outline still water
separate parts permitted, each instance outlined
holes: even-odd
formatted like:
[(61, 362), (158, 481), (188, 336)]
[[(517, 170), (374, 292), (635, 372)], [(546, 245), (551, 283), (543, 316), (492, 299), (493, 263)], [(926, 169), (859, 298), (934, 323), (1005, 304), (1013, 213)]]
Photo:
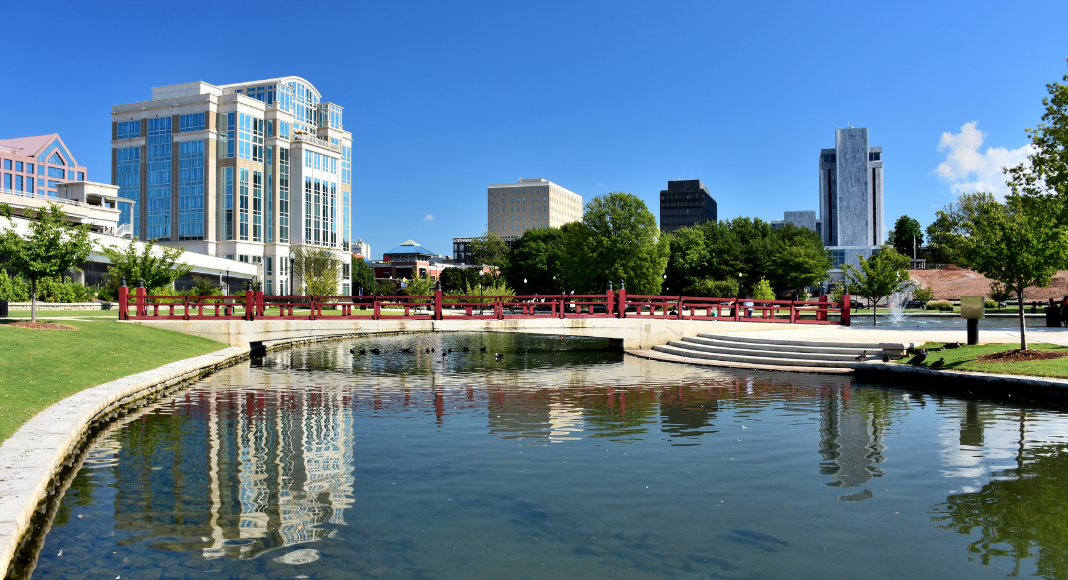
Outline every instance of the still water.
[[(713, 369), (657, 362), (606, 352), (607, 341), (514, 335), (453, 334), (399, 336), (315, 345), (269, 353), (264, 361), (220, 371), (156, 406), (116, 423), (91, 451), (63, 500), (39, 556), (32, 578), (310, 578), (754, 578), (787, 577), (939, 578), (1068, 577), (1068, 417), (1057, 411), (966, 400), (854, 383), (844, 377)], [(349, 349), (375, 348), (383, 354), (350, 354)]]

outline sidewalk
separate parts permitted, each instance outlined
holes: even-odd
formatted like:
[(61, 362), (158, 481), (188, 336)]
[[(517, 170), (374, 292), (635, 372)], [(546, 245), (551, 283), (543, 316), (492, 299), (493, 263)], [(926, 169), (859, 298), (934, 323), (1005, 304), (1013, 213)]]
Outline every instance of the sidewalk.
[[(815, 341), (892, 342), (913, 343), (918, 346), (926, 342), (966, 342), (966, 332), (962, 329), (886, 329), (874, 327), (848, 327), (832, 325), (795, 326), (788, 329), (777, 329), (732, 331), (725, 325), (723, 330), (717, 330), (717, 334), (733, 334), (788, 339), (807, 339)], [(1028, 343), (1050, 343), (1064, 346), (1068, 345), (1068, 328), (1028, 327), (1027, 332)], [(1008, 328), (980, 328), (979, 339), (980, 344), (995, 343), (1020, 344), (1019, 331)]]

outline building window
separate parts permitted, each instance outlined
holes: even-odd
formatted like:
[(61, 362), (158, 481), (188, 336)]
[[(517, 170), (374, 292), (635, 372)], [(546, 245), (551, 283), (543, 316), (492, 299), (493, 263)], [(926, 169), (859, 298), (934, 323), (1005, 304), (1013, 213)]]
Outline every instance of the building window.
[(178, 220), (179, 240), (204, 240), (204, 173), (205, 165), (204, 161), (205, 143), (204, 139), (179, 143), (178, 199), (179, 203), (179, 213)]
[(312, 238), (312, 181), (311, 177), (305, 177), (305, 193), (304, 200), (305, 206), (304, 210), (305, 224), (305, 230), (303, 242), (306, 244), (310, 243)]
[(234, 240), (234, 167), (219, 168), (219, 189), (223, 199), (224, 208), (223, 213), (223, 240)]
[(65, 170), (59, 167), (47, 167), (47, 175), (50, 177), (60, 179), (65, 179), (66, 175)]
[(85, 181), (85, 173), (83, 172), (77, 172), (77, 180), (80, 181)]
[(880, 161), (881, 159), (881, 153), (879, 152), (870, 152), (869, 155), (869, 161)]
[(180, 115), (179, 120), (180, 129), (179, 132), (185, 132), (200, 131), (205, 129), (205, 113), (194, 113), (188, 114)]
[(34, 181), (35, 181), (33, 177), (26, 177), (26, 192), (33, 194), (35, 190), (34, 185)]
[(283, 121), (279, 121), (279, 136), (285, 139), (289, 139), (290, 137), (291, 124), (287, 122)]
[(252, 118), (252, 160), (258, 162), (263, 162), (264, 136), (264, 121), (261, 119)]
[[(24, 164), (20, 161), (16, 161), (14, 165), (16, 171), (22, 172), (24, 169), (23, 170)], [(7, 160), (8, 163), (10, 163), (10, 160)]]
[(14, 179), (15, 181), (15, 190), (20, 192), (24, 190), (24, 177), (21, 175), (16, 175)]
[(289, 170), (290, 166), (289, 153), (289, 149), (283, 147), (279, 147), (279, 242), (284, 243), (289, 243), (289, 205), (290, 201), (289, 192)]
[(168, 116), (148, 120), (148, 133), (146, 155), (147, 168), (146, 221), (146, 239), (150, 240), (171, 238), (171, 178), (172, 118)]
[(136, 138), (141, 136), (141, 124), (140, 120), (135, 120), (133, 121), (120, 122), (116, 123), (116, 139), (121, 139)]
[(274, 206), (273, 174), (267, 171), (266, 176), (267, 182), (265, 192), (265, 242), (270, 243), (273, 241), (273, 228)]
[(72, 170), (68, 170), (67, 175), (68, 173), (67, 179), (74, 181), (76, 178), (76, 172)]
[(35, 165), (32, 163), (27, 163), (26, 166), (26, 172), (31, 174), (35, 173)]
[(252, 159), (252, 119), (251, 115), (240, 113), (238, 115), (238, 158), (245, 159)]
[(349, 145), (342, 147), (343, 158), (342, 159), (342, 174), (341, 179), (343, 184), (351, 184), (352, 153), (352, 149)]
[(262, 242), (263, 205), (262, 174), (260, 171), (252, 171), (252, 229), (253, 241), (258, 242)]
[(246, 242), (249, 238), (249, 169), (239, 168), (240, 176), (238, 193), (239, 211), (239, 239)]
[[(119, 186), (118, 197), (135, 201), (140, 200), (140, 147), (118, 148), (115, 153), (116, 161), (116, 167), (115, 184)], [(119, 225), (131, 224), (133, 229), (133, 236), (140, 237), (139, 222), (139, 212), (133, 212), (132, 209), (137, 208), (135, 204), (119, 202), (120, 214)], [(44, 186), (43, 182), (37, 185)]]

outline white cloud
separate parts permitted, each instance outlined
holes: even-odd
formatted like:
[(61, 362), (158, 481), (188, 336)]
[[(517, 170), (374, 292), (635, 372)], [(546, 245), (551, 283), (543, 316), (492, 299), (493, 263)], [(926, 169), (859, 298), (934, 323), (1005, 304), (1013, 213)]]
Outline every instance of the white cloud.
[(942, 133), (938, 147), (938, 152), (946, 152), (946, 159), (935, 170), (941, 179), (950, 183), (952, 192), (956, 195), (981, 191), (993, 193), (997, 198), (1002, 198), (1010, 191), (1005, 183), (1007, 176), (1002, 172), (1002, 167), (1014, 167), (1027, 159), (1034, 151), (1031, 144), (1011, 150), (1000, 147), (988, 147), (984, 153), (980, 149), (987, 135), (976, 128), (977, 122), (973, 121), (963, 125), (959, 133)]
[(427, 214), (424, 219), (426, 221), (432, 221), (434, 220), (434, 216), (431, 214)]

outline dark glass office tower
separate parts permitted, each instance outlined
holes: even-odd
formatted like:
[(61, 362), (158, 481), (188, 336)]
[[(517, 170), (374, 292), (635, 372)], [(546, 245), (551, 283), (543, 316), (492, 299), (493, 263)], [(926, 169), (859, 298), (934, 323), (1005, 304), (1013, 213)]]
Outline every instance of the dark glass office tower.
[(717, 203), (711, 196), (705, 185), (699, 180), (677, 180), (668, 182), (668, 189), (660, 191), (660, 229), (665, 232), (672, 232), (684, 227), (689, 227), (709, 221), (717, 222)]

